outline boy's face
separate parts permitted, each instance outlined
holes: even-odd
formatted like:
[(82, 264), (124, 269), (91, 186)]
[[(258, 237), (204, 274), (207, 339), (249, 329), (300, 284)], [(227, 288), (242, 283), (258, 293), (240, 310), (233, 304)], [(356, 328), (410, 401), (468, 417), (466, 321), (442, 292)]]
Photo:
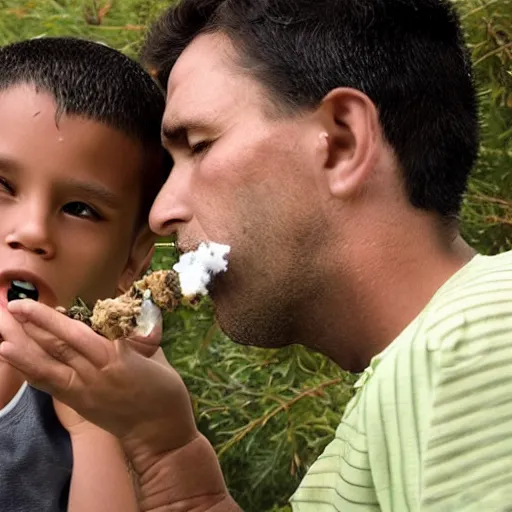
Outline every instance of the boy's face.
[(6, 306), (8, 290), (13, 280), (29, 281), (38, 288), (40, 301), (52, 306), (69, 307), (77, 295), (88, 302), (116, 294), (119, 282), (126, 286), (141, 269), (152, 243), (152, 236), (136, 237), (136, 222), (140, 201), (141, 171), (143, 164), (143, 153), (140, 146), (122, 133), (97, 122), (65, 115), (57, 117), (54, 99), (48, 94), (28, 85), (18, 85), (0, 93), (0, 305)]

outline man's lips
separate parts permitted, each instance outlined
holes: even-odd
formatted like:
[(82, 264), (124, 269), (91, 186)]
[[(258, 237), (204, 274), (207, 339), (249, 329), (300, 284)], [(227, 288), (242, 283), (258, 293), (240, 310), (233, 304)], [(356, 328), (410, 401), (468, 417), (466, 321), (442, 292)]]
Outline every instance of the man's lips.
[(186, 253), (196, 251), (199, 246), (202, 242), (200, 241), (195, 241), (188, 240), (184, 241), (177, 242), (177, 246), (179, 254), (182, 255)]

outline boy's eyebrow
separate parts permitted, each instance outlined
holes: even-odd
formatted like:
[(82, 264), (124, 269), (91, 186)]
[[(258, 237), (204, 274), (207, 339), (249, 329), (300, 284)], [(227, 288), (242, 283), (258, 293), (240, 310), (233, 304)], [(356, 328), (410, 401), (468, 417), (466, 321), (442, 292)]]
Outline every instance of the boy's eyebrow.
[(5, 155), (0, 154), (0, 167), (4, 170), (18, 171), (20, 168), (19, 164), (13, 159), (8, 156), (3, 156)]
[[(97, 183), (88, 182), (77, 180), (73, 178), (68, 178), (64, 181), (64, 185), (68, 187), (100, 201), (108, 207), (114, 208), (118, 208), (122, 202), (122, 198), (117, 194), (105, 187)], [(0, 154), (0, 169), (11, 171), (18, 171), (20, 167), (17, 162), (9, 157)]]
[(97, 183), (79, 181), (72, 178), (69, 178), (65, 180), (64, 184), (70, 188), (74, 189), (75, 191), (83, 193), (90, 197), (94, 198), (100, 201), (104, 204), (112, 208), (118, 207), (121, 203), (121, 197), (107, 188)]

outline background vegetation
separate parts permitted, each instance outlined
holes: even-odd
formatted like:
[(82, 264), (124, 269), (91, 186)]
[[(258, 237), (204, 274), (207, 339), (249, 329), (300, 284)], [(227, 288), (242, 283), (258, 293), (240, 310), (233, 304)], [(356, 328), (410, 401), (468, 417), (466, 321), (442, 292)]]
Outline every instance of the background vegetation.
[[(310, 464), (331, 438), (349, 397), (354, 377), (342, 372), (325, 358), (297, 347), (279, 351), (251, 349), (235, 346), (219, 332), (212, 317), (210, 306), (206, 303), (197, 314), (183, 313), (166, 319), (166, 353), (189, 385), (200, 427), (217, 448), (231, 491), (247, 512), (268, 512), (286, 509), (286, 502)], [(465, 236), (480, 252), (491, 254), (511, 248), (512, 227), (512, 0), (454, 0), (461, 12), (476, 66), (481, 102), (482, 145), (480, 160), (474, 172), (463, 209), (462, 223)], [(170, 2), (161, 0), (36, 0), (28, 1), (0, 0), (0, 45), (27, 38), (51, 35), (75, 35), (106, 43), (136, 58), (145, 28), (152, 18)], [(158, 250), (154, 259), (154, 267), (167, 267), (174, 262), (173, 249), (164, 243)]]

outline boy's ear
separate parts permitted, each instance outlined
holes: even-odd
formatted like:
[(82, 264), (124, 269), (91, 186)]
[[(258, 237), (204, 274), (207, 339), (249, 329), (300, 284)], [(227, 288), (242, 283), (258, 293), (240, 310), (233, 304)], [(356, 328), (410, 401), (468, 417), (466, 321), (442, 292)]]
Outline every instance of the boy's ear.
[(148, 226), (144, 226), (139, 231), (132, 246), (129, 258), (118, 282), (118, 294), (122, 294), (128, 290), (134, 281), (138, 280), (150, 266), (155, 249), (154, 244), (158, 237), (150, 230)]

